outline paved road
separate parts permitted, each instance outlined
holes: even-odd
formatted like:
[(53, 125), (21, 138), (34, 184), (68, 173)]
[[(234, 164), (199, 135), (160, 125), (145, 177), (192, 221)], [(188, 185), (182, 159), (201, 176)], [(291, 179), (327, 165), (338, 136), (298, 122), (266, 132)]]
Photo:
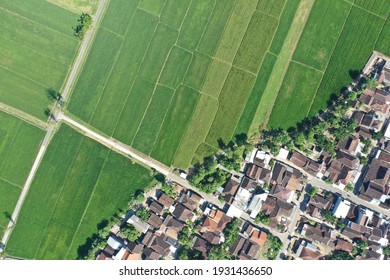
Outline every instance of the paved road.
[[(31, 170), (26, 181), (24, 185), (20, 196), (11, 217), (11, 221), (10, 221), (1, 241), (0, 248), (4, 248), (8, 241), (14, 227), (15, 226), (21, 209), (37, 170), (44, 155), (47, 147), (52, 137), (56, 130), (57, 123), (56, 122), (58, 115), (62, 115), (59, 107), (56, 107), (53, 113), (54, 115), (54, 119), (49, 120), (49, 124), (47, 127), (47, 131), (38, 153)], [(63, 99), (66, 100), (72, 86), (75, 78), (78, 72), (92, 38), (95, 28), (94, 28), (100, 17), (105, 6), (106, 0), (101, 0), (97, 11), (93, 21), (92, 29), (86, 35), (83, 41), (79, 52), (76, 60), (72, 68), (65, 85), (62, 95)]]

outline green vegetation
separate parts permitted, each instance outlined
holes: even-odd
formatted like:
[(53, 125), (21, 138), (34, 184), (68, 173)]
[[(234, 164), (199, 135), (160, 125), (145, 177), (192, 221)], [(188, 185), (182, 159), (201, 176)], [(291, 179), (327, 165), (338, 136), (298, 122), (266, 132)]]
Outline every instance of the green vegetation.
[(336, 224), (338, 221), (337, 217), (333, 215), (331, 211), (327, 210), (323, 210), (322, 213), (321, 213), (325, 221), (331, 224)]
[(261, 223), (265, 225), (269, 225), (270, 219), (268, 215), (267, 215), (263, 212), (258, 212), (260, 213), (256, 216), (255, 221), (256, 225), (257, 224)]
[(233, 218), (231, 222), (229, 222), (223, 232), (225, 237), (225, 241), (223, 244), (227, 249), (227, 247), (231, 247), (236, 240), (238, 237), (239, 239), (239, 234), (238, 234), (240, 230), (239, 227), (240, 222), (239, 219), (235, 218)]
[[(88, 241), (86, 239), (96, 232), (96, 227), (103, 219), (112, 215), (112, 209), (124, 208), (139, 189), (149, 187), (152, 181), (148, 170), (113, 152), (93, 141), (77, 133), (67, 126), (61, 126), (52, 141), (42, 161), (20, 213), (21, 218), (15, 228), (7, 246), (7, 252), (14, 256), (32, 259), (75, 259), (86, 255), (84, 244)], [(34, 237), (30, 238), (33, 231)]]
[(151, 214), (150, 213), (146, 208), (142, 207), (140, 207), (135, 213), (136, 216), (142, 220), (142, 221), (147, 222), (150, 217)]
[(280, 251), (283, 245), (283, 244), (279, 238), (270, 234), (269, 234), (266, 242), (268, 243), (269, 247), (269, 248), (266, 254), (267, 259), (272, 260), (276, 259), (276, 258)]
[(365, 255), (364, 250), (368, 248), (368, 242), (361, 239), (360, 239), (356, 241), (352, 250), (352, 253), (351, 253), (354, 257), (358, 256), (365, 257)]
[(310, 197), (314, 197), (317, 192), (318, 192), (318, 188), (317, 188), (313, 186), (312, 185), (308, 193), (308, 194)]
[(135, 241), (140, 237), (142, 233), (135, 228), (132, 224), (125, 224), (121, 229), (121, 230), (129, 240), (134, 242)]
[(80, 40), (82, 40), (86, 32), (91, 28), (92, 24), (92, 17), (88, 14), (83, 12), (78, 20), (78, 23), (76, 27), (74, 27), (74, 36), (78, 38)]
[(347, 252), (343, 250), (335, 250), (329, 255), (325, 256), (325, 259), (328, 260), (353, 260), (354, 258)]
[(76, 39), (70, 38), (72, 21), (76, 21), (77, 15), (67, 10), (44, 1), (36, 3), (19, 0), (13, 1), (1, 1), (0, 3), (0, 23), (2, 30), (2, 35), (0, 39), (0, 102), (9, 105), (41, 119), (45, 119), (44, 110), (49, 103), (46, 94), (46, 89), (51, 87), (60, 89), (72, 62), (78, 44)]
[(9, 221), (22, 189), (35, 158), (38, 151), (39, 145), (44, 136), (44, 131), (37, 128), (5, 113), (0, 112), (0, 121), (1, 125), (0, 132), (0, 214), (0, 234), (5, 229)]

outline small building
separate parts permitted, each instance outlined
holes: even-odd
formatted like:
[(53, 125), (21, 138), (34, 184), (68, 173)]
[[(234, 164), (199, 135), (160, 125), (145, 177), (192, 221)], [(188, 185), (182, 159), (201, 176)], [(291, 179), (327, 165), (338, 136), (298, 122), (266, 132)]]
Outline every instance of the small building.
[(336, 202), (333, 211), (333, 215), (338, 218), (345, 218), (348, 214), (351, 206), (351, 202), (347, 200), (345, 200), (341, 197), (339, 197)]

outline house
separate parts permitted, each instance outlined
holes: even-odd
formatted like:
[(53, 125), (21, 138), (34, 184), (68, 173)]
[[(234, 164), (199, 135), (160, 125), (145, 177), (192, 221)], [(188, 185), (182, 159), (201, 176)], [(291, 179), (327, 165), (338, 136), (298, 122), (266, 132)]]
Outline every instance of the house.
[(372, 161), (364, 177), (362, 186), (360, 188), (360, 192), (359, 197), (372, 203), (377, 204), (383, 203), (390, 198), (390, 188), (389, 184), (390, 174), (390, 162), (382, 160), (380, 154), (387, 152), (382, 151), (378, 151), (377, 155)]
[(342, 150), (338, 150), (336, 154), (336, 158), (331, 160), (327, 166), (327, 169), (324, 176), (331, 180), (332, 180), (334, 186), (339, 188), (344, 189), (347, 184), (354, 181), (355, 174), (358, 174), (359, 161), (357, 157), (347, 153)]
[(221, 234), (218, 234), (214, 232), (210, 231), (206, 231), (202, 233), (202, 238), (209, 242), (211, 244), (215, 245), (219, 244), (224, 241), (224, 238), (221, 237)]
[(126, 246), (128, 254), (125, 254), (124, 259), (127, 260), (141, 260), (142, 258), (142, 253), (144, 249), (144, 245), (142, 244), (137, 244), (133, 242), (130, 241)]
[(315, 194), (314, 196), (310, 198), (306, 211), (307, 214), (318, 219), (322, 219), (322, 211), (326, 210), (330, 210), (333, 204), (331, 201), (322, 196), (318, 194)]
[(285, 165), (279, 162), (277, 162), (274, 167), (273, 169), (271, 178), (270, 183), (272, 185), (278, 185), (284, 188), (295, 191), (296, 190), (301, 187), (303, 181), (303, 177), (302, 173), (297, 170), (292, 168), (292, 167)]
[(228, 181), (222, 191), (221, 194), (223, 196), (226, 203), (231, 204), (233, 201), (236, 193), (240, 184), (240, 181), (236, 179), (232, 176)]
[(145, 234), (145, 235), (141, 243), (145, 245), (145, 247), (146, 247), (151, 249), (163, 257), (168, 255), (170, 251), (170, 247), (171, 245), (164, 240), (162, 236), (158, 236), (149, 231)]
[(358, 151), (360, 140), (359, 138), (353, 135), (350, 135), (349, 137), (339, 142), (337, 147), (341, 150), (352, 155), (356, 155), (356, 154)]
[(267, 169), (264, 167), (259, 166), (255, 164), (249, 163), (246, 168), (246, 175), (253, 180), (257, 181), (261, 183), (265, 183), (269, 181), (271, 173), (271, 170)]
[(360, 111), (355, 111), (352, 117), (352, 120), (356, 121), (357, 125), (361, 128), (364, 128), (368, 130), (372, 129), (374, 130), (378, 130), (379, 128), (380, 123), (374, 118), (372, 114), (368, 114), (364, 112)]
[(226, 214), (230, 217), (240, 217), (242, 213), (246, 210), (249, 202), (252, 196), (252, 193), (248, 191), (248, 190), (241, 187), (239, 187), (232, 204), (230, 206)]
[(166, 194), (162, 193), (158, 199), (157, 201), (162, 205), (163, 205), (165, 209), (170, 209), (172, 207), (174, 203), (174, 199), (171, 199), (173, 198), (167, 196)]
[(360, 102), (365, 104), (370, 107), (377, 112), (379, 112), (383, 114), (386, 114), (388, 110), (389, 106), (390, 99), (390, 95), (388, 94), (384, 91), (380, 89), (368, 88), (367, 87), (361, 95), (360, 94), (359, 100)]
[(161, 215), (163, 213), (164, 209), (163, 205), (162, 205), (156, 201), (154, 199), (149, 205), (148, 207), (150, 212), (154, 213), (158, 215)]
[(233, 255), (238, 257), (242, 260), (254, 260), (261, 246), (257, 244), (252, 242), (251, 241), (240, 236), (239, 236), (233, 245), (229, 248), (229, 252)]
[(349, 253), (351, 253), (353, 248), (353, 244), (339, 237), (333, 242), (334, 244), (334, 248), (337, 250), (341, 250), (345, 251)]
[(193, 249), (198, 251), (201, 252), (202, 255), (204, 259), (207, 259), (207, 252), (211, 249), (211, 245), (209, 242), (202, 238), (198, 236), (195, 236), (193, 241), (194, 245), (192, 247)]
[(250, 192), (251, 193), (255, 191), (258, 187), (258, 184), (253, 180), (247, 177), (243, 177), (243, 179), (241, 181), (240, 188), (244, 189)]
[(190, 210), (193, 211), (195, 211), (199, 206), (201, 204), (204, 202), (204, 199), (199, 195), (191, 190), (186, 190), (186, 192), (182, 193), (178, 201), (180, 203)]
[(255, 228), (254, 228), (252, 232), (251, 233), (250, 237), (250, 241), (259, 245), (264, 245), (266, 241), (268, 236), (267, 235), (264, 231), (261, 231)]
[(261, 211), (270, 218), (270, 222), (269, 226), (273, 228), (279, 228), (282, 232), (286, 231), (291, 221), (291, 217), (295, 206), (293, 204), (283, 201), (271, 196), (268, 196), (262, 206)]
[(180, 233), (185, 225), (184, 223), (177, 220), (172, 216), (170, 215), (168, 215), (160, 227), (158, 232), (164, 233), (166, 237), (167, 236), (177, 240), (178, 238), (179, 233)]
[(107, 241), (108, 246), (115, 250), (119, 250), (121, 248), (125, 246), (125, 240), (120, 237), (116, 235), (110, 234), (110, 235)]
[(186, 222), (188, 220), (192, 220), (194, 217), (194, 213), (183, 205), (184, 204), (179, 203), (175, 206), (175, 210), (172, 213), (173, 216), (180, 221)]
[(333, 238), (334, 234), (333, 230), (323, 224), (317, 224), (316, 226), (312, 226), (308, 224), (304, 224), (300, 233), (302, 235), (312, 240), (323, 244), (328, 245)]
[(113, 260), (113, 255), (115, 251), (113, 248), (108, 245), (108, 246), (105, 247), (104, 250), (100, 251), (101, 252), (97, 255), (96, 260)]
[(340, 218), (346, 218), (346, 217), (349, 212), (351, 206), (351, 202), (347, 200), (345, 200), (341, 197), (339, 197), (336, 202), (332, 213), (335, 217)]
[(362, 259), (367, 260), (382, 260), (384, 259), (384, 255), (368, 249), (366, 249), (363, 251), (363, 255)]
[(134, 214), (127, 220), (127, 223), (131, 224), (139, 231), (143, 233), (146, 233), (150, 227), (151, 226), (147, 223), (143, 221)]
[(262, 205), (264, 201), (265, 201), (268, 195), (268, 193), (260, 193), (262, 194), (257, 194), (253, 195), (251, 200), (250, 201), (246, 210), (246, 212), (250, 214), (250, 217), (254, 219), (258, 214), (261, 210)]
[(298, 151), (294, 151), (290, 159), (291, 162), (304, 170), (308, 173), (319, 178), (322, 178), (325, 171), (325, 164), (323, 163), (319, 163), (305, 156), (299, 152)]
[(156, 215), (157, 214), (151, 213), (151, 215), (147, 222), (149, 225), (156, 229), (159, 229), (163, 222), (163, 219)]
[(159, 260), (162, 256), (162, 255), (156, 252), (150, 248), (145, 248), (143, 252), (142, 256), (144, 260)]
[(227, 225), (231, 220), (231, 217), (227, 216), (225, 213), (218, 209), (213, 209), (210, 213), (206, 218), (203, 223), (201, 230), (202, 233), (209, 231), (214, 233), (219, 236), (223, 231)]
[(317, 247), (311, 243), (305, 240), (301, 239), (297, 248), (295, 252), (297, 259), (306, 260), (317, 260), (321, 257), (321, 253), (319, 251), (318, 247)]
[(382, 71), (383, 77), (383, 83), (389, 85), (390, 85), (390, 61), (386, 61), (385, 65), (384, 66)]

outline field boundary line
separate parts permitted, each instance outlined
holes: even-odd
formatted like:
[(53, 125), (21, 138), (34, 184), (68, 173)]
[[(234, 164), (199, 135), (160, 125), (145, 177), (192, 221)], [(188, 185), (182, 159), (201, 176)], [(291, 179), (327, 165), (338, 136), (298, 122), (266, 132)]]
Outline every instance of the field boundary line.
[(60, 31), (54, 29), (48, 26), (38, 22), (29, 18), (19, 14), (13, 11), (11, 11), (5, 8), (0, 6), (0, 9), (12, 14), (13, 14), (21, 18), (34, 23), (38, 25), (42, 26), (52, 31), (60, 34), (73, 40), (77, 41), (77, 39), (66, 34)]
[(355, 4), (356, 3), (349, 2), (351, 1), (343, 0), (346, 2), (362, 10), (366, 11), (366, 12), (378, 17), (383, 19), (386, 20), (387, 20), (387, 18), (375, 13), (375, 12), (370, 11), (365, 8)]
[(292, 59), (291, 58), (291, 62), (294, 62), (295, 63), (311, 69), (317, 71), (315, 72), (319, 72), (323, 74), (324, 74), (324, 71), (318, 69), (309, 65), (308, 65), (305, 63)]
[(212, 16), (215, 10), (216, 4), (216, 0), (212, 0), (214, 1), (214, 4), (212, 10), (209, 15), (209, 16), (207, 20), (207, 22), (203, 29), (202, 33), (197, 44), (195, 48), (195, 50), (197, 50), (203, 38), (207, 28), (210, 22)]
[(373, 50), (375, 50), (376, 45), (378, 41), (381, 36), (382, 32), (384, 29), (389, 16), (384, 20), (384, 21), (381, 29), (378, 36), (375, 41), (374, 45)]
[(25, 76), (25, 75), (15, 71), (1, 64), (0, 63), (0, 67), (19, 76), (24, 78), (38, 85), (42, 86), (46, 88), (48, 88), (50, 87), (46, 85), (34, 80), (33, 79), (28, 77), (29, 76)]
[(5, 179), (2, 177), (0, 177), (0, 181), (2, 181), (6, 183), (7, 183), (13, 187), (15, 187), (21, 189), (22, 189), (22, 187)]
[(67, 64), (60, 61), (48, 55), (33, 49), (28, 46), (25, 45), (11, 39), (5, 37), (0, 35), (0, 37), (5, 40), (11, 42), (12, 42), (17, 45), (25, 49), (38, 54), (45, 57), (49, 58), (49, 59), (65, 66), (68, 68), (69, 68), (70, 64)]
[(64, 181), (62, 183), (61, 188), (51, 213), (46, 225), (36, 252), (35, 253), (34, 258), (35, 260), (39, 250), (39, 249), (41, 246), (46, 233), (55, 211), (64, 189), (66, 180), (75, 161), (82, 145), (84, 141), (85, 137), (83, 136), (82, 138), (75, 154), (68, 169), (67, 169)]
[[(15, 132), (12, 138), (12, 140), (10, 144), (8, 145), (11, 147), (13, 145), (16, 138), (20, 130), (22, 123), (23, 122), (19, 120), (19, 122)], [(10, 152), (10, 148), (9, 150), (8, 148), (6, 152), (0, 165), (0, 167), (4, 166), (6, 158), (7, 158)]]
[[(96, 189), (97, 186), (99, 182), (104, 169), (107, 162), (109, 156), (112, 151), (109, 149), (108, 148), (105, 160), (101, 168), (97, 179), (95, 183), (92, 191), (86, 206), (85, 207), (83, 213), (79, 222), (75, 230), (73, 235), (72, 240), (69, 246), (65, 256), (65, 259), (67, 259), (67, 257), (73, 244), (74, 240), (84, 219), (86, 213), (88, 209), (93, 196), (94, 196)], [(87, 136), (83, 136), (84, 138)]]
[(122, 37), (120, 38), (124, 39), (124, 35), (121, 35), (115, 32), (110, 29), (103, 26), (100, 27), (100, 28), (119, 37)]
[(47, 130), (48, 126), (48, 123), (44, 122), (45, 121), (39, 119), (36, 117), (22, 111), (18, 109), (1, 102), (0, 103), (0, 111), (13, 116), (19, 119), (20, 120), (25, 122), (38, 128), (43, 130)]
[[(315, 94), (312, 99), (310, 106), (306, 115), (306, 117), (308, 116), (312, 108), (314, 102), (317, 96), (319, 89), (321, 85), (327, 69), (334, 55), (334, 52), (336, 48), (339, 43), (341, 36), (344, 30), (346, 24), (349, 18), (352, 11), (353, 5), (351, 5), (350, 8), (349, 12), (346, 18), (342, 27), (339, 35), (337, 39), (336, 43), (333, 48), (331, 55), (323, 71), (324, 71), (319, 83)], [(347, 3), (351, 4), (350, 2), (346, 1), (344, 2), (349, 2)]]

